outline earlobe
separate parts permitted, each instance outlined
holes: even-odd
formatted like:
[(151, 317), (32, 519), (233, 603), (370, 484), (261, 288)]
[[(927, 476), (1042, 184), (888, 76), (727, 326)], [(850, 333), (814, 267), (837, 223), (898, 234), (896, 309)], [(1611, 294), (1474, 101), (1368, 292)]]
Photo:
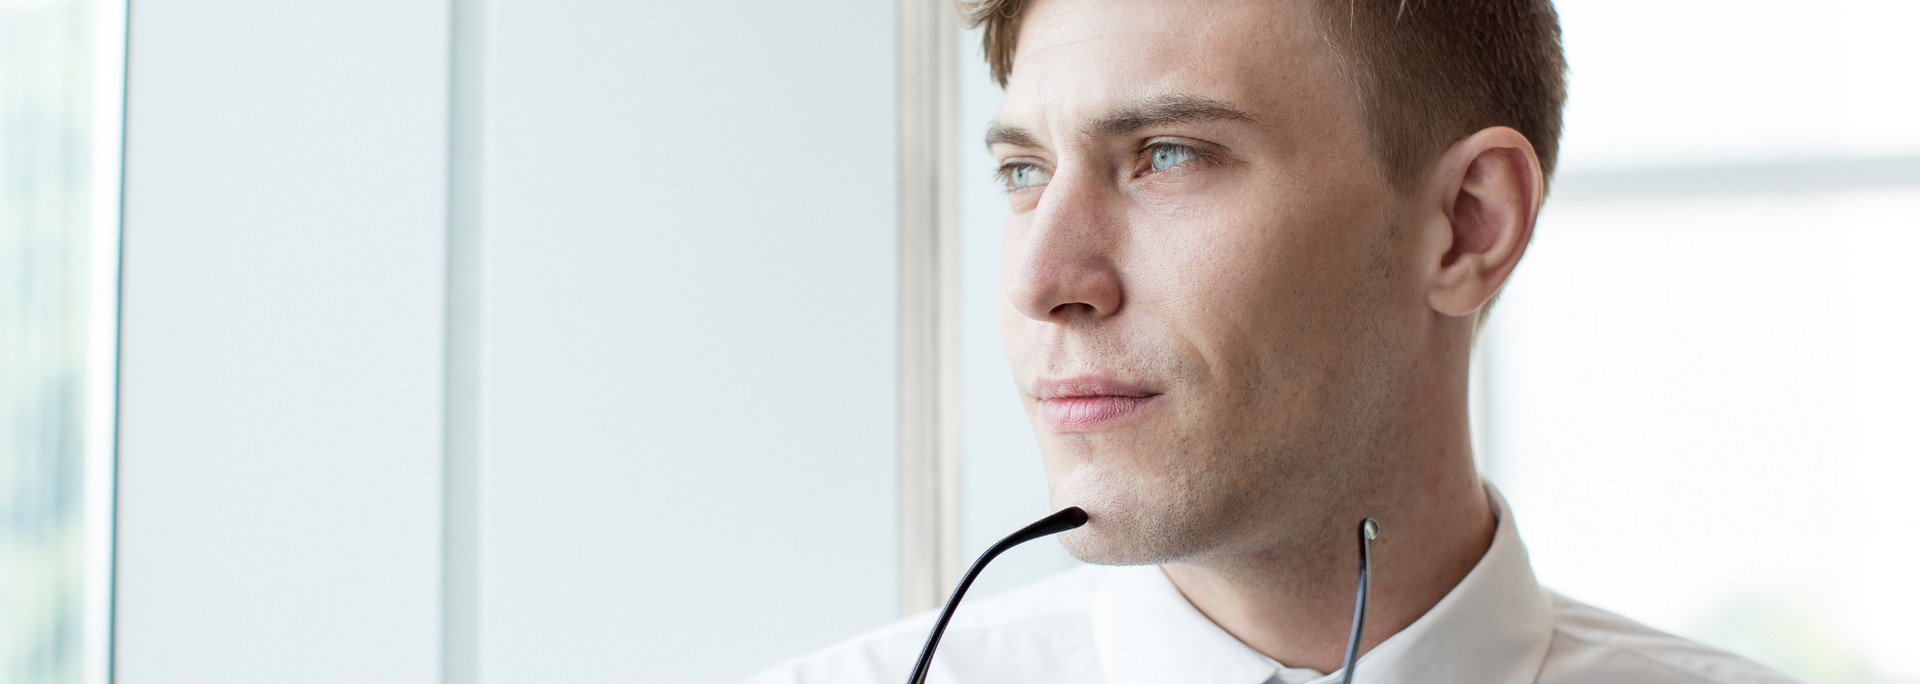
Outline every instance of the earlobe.
[(1429, 285), (1429, 304), (1435, 311), (1448, 316), (1465, 316), (1476, 312), (1500, 290), (1528, 246), (1543, 195), (1542, 169), (1530, 141), (1509, 127), (1487, 128), (1454, 144), (1443, 153), (1429, 179), (1436, 187), (1445, 232), (1437, 238), (1430, 266), (1433, 277)]

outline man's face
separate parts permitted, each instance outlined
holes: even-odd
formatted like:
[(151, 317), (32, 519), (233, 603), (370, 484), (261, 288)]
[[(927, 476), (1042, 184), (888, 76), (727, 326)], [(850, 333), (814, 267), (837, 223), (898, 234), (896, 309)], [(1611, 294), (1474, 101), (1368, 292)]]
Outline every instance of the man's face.
[(1332, 50), (1315, 32), (1309, 1), (1235, 0), (1198, 4), (1176, 0), (1042, 0), (1027, 7), (1005, 102), (989, 140), (1009, 184), (1010, 217), (1004, 237), (1001, 324), (1014, 376), (1043, 449), (1054, 505), (1087, 507), (1094, 523), (1063, 538), (1071, 551), (1084, 560), (1107, 563), (1169, 562), (1246, 548), (1287, 547), (1286, 530), (1330, 520), (1343, 493), (1357, 491), (1381, 465), (1370, 445), (1400, 419), (1393, 398), (1405, 392), (1400, 357), (1408, 314), (1424, 308), (1391, 227), (1394, 201), (1373, 160), (1356, 96)]

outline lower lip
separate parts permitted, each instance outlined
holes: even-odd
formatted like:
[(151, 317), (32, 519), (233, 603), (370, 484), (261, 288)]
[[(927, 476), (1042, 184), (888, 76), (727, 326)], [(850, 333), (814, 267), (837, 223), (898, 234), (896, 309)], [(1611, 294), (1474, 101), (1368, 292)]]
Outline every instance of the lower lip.
[(1143, 412), (1155, 397), (1131, 397), (1107, 395), (1047, 399), (1041, 402), (1041, 415), (1046, 425), (1055, 432), (1079, 432), (1111, 427)]

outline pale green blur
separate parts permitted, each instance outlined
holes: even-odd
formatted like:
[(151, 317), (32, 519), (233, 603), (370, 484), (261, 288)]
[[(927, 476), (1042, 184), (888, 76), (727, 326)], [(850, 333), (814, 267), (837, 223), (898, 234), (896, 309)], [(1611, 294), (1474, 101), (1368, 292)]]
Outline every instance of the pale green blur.
[(83, 531), (83, 464), (89, 269), (94, 57), (92, 3), (81, 0), (0, 0), (0, 680), (10, 684), (79, 683), (84, 673), (85, 583), (87, 559)]

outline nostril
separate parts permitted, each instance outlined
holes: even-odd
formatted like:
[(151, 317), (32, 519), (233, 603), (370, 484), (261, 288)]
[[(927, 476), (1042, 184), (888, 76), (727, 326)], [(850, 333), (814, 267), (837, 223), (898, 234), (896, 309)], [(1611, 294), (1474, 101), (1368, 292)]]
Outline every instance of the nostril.
[(1060, 318), (1069, 318), (1097, 314), (1097, 308), (1091, 304), (1080, 302), (1069, 302), (1055, 306), (1049, 313), (1051, 317)]

